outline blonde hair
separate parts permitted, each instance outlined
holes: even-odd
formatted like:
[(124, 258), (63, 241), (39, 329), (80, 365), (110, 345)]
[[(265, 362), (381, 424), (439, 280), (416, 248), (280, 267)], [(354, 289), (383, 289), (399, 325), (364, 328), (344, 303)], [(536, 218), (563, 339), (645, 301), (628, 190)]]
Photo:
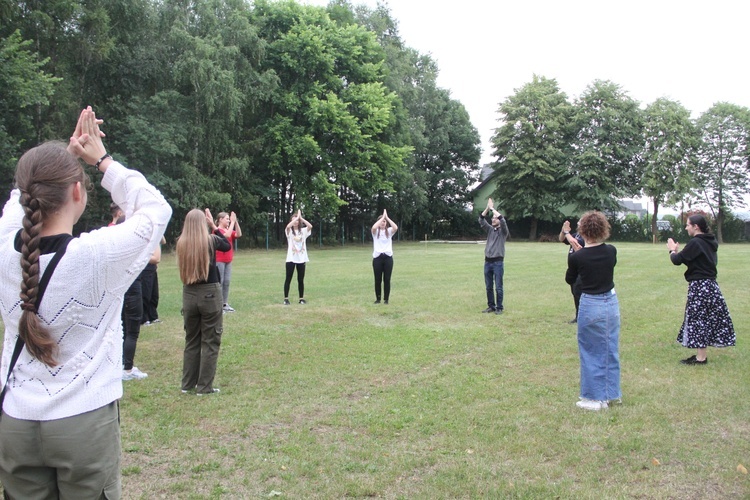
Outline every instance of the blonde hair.
[(90, 180), (75, 157), (68, 153), (64, 144), (59, 142), (46, 142), (28, 151), (18, 161), (15, 176), (16, 187), (21, 191), (19, 202), (24, 211), (21, 234), (22, 245), (21, 254), (22, 279), (20, 297), (23, 303), (18, 328), (19, 337), (23, 340), (29, 353), (47, 366), (53, 367), (57, 365), (56, 357), (58, 346), (40, 322), (37, 313), (37, 300), (40, 271), (39, 265), (41, 233), (46, 218), (60, 209), (67, 203), (69, 194), (68, 187), (80, 181), (82, 188), (89, 189)]
[(215, 223), (218, 226), (221, 219), (225, 217), (229, 217), (230, 215), (229, 213), (225, 212), (219, 212), (216, 218)]
[(185, 219), (182, 232), (177, 241), (176, 248), (177, 262), (181, 280), (185, 286), (205, 282), (208, 278), (210, 261), (213, 250), (213, 241), (209, 232), (204, 212), (198, 209), (193, 209), (187, 215)]

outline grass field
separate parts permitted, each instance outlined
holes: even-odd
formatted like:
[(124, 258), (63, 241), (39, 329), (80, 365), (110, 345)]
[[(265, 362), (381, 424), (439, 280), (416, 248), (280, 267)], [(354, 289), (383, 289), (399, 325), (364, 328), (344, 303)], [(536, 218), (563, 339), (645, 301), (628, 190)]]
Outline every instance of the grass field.
[(505, 315), (479, 314), (486, 304), (482, 271), (483, 245), (396, 243), (390, 305), (374, 305), (370, 245), (327, 249), (311, 248), (306, 280), (306, 306), (296, 305), (296, 280), (292, 286), (292, 306), (282, 306), (285, 251), (240, 251), (234, 261), (230, 302), (238, 312), (226, 315), (216, 383), (219, 395), (200, 397), (180, 393), (183, 334), (180, 314), (181, 290), (173, 256), (166, 255), (159, 267), (162, 323), (142, 329), (135, 364), (150, 375), (145, 381), (127, 381), (121, 404), (124, 498), (560, 498), (750, 498), (750, 478), (741, 468), (750, 466), (750, 350), (748, 346), (750, 246), (724, 245), (719, 250), (719, 281), (739, 335), (736, 348), (710, 349), (708, 366), (682, 366), (677, 361), (693, 353), (674, 342), (683, 314), (687, 286), (681, 269), (670, 264), (665, 245), (619, 243), (615, 281), (622, 312), (621, 347), (623, 404), (598, 413), (578, 410), (578, 358), (572, 298), (564, 279), (567, 247), (557, 244), (509, 242), (505, 268)]

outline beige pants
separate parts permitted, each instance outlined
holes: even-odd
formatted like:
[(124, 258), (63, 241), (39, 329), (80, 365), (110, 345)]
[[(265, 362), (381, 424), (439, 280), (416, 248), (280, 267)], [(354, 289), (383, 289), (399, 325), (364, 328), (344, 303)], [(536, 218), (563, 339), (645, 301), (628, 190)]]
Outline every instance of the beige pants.
[(3, 413), (0, 422), (0, 480), (9, 499), (120, 499), (121, 493), (120, 456), (121, 451), (118, 403), (113, 402), (94, 411), (66, 418), (47, 421), (32, 421), (15, 419)]

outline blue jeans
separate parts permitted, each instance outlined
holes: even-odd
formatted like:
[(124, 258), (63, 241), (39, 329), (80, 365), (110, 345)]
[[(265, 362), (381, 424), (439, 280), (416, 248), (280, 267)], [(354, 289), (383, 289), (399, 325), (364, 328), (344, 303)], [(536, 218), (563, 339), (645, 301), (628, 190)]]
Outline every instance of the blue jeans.
[[(498, 310), (503, 310), (503, 283), (504, 265), (503, 261), (497, 261), (493, 262), (485, 262), (484, 267), (484, 272), (488, 307)], [(493, 295), (493, 286), (494, 285), (495, 292)]]
[(608, 401), (621, 398), (620, 377), (619, 348), (620, 315), (618, 300), (613, 288), (610, 292), (595, 295), (583, 293), (581, 297), (578, 318), (578, 340), (580, 360), (580, 394), (583, 398), (600, 401)]

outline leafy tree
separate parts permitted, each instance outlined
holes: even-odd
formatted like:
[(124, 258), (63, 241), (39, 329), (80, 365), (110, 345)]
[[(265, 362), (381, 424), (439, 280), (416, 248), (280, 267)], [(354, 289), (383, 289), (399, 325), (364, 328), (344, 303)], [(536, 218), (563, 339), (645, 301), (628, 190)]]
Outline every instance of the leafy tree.
[(394, 122), (393, 110), (395, 95), (382, 84), (383, 52), (372, 33), (357, 25), (334, 23), (324, 9), (301, 6), (293, 2), (268, 2), (256, 1), (253, 16), (262, 36), (268, 43), (267, 57), (262, 61), (262, 69), (272, 69), (278, 77), (279, 85), (265, 104), (254, 133), (258, 140), (255, 161), (267, 166), (269, 184), (274, 186), (276, 197), (268, 202), (274, 207), (279, 229), (286, 216), (299, 206), (326, 219), (340, 218), (342, 222), (350, 218), (346, 211), (348, 206), (382, 187), (391, 189), (390, 178), (394, 170), (402, 165), (410, 149), (389, 141), (389, 132)]
[(422, 115), (425, 125), (425, 145), (414, 153), (416, 168), (424, 173), (424, 185), (429, 209), (428, 214), (432, 219), (432, 224), (442, 220), (465, 220), (461, 217), (466, 211), (470, 183), (476, 180), (480, 153), (478, 132), (470, 122), (468, 114), (463, 106), (450, 98), (449, 92), (442, 89), (427, 87), (423, 93), (423, 108)]
[(719, 243), (723, 241), (722, 228), (731, 206), (744, 207), (743, 195), (750, 193), (750, 182), (748, 138), (750, 134), (750, 109), (729, 103), (717, 103), (699, 117), (697, 124), (700, 130), (702, 138), (698, 155), (699, 160), (698, 181), (701, 190), (714, 215), (717, 226), (717, 236)]
[(695, 165), (695, 156), (699, 138), (697, 129), (690, 118), (690, 112), (679, 103), (665, 98), (660, 98), (646, 108), (644, 115), (645, 120), (644, 135), (645, 142), (642, 154), (643, 168), (641, 180), (644, 194), (652, 198), (654, 205), (651, 230), (654, 243), (658, 242), (658, 232), (657, 228), (658, 210), (660, 206), (675, 204), (691, 192), (693, 184), (693, 172)]
[(576, 103), (575, 110), (576, 138), (570, 169), (570, 175), (564, 186), (570, 193), (572, 201), (580, 211), (595, 209), (616, 212), (620, 209), (619, 199), (628, 196), (633, 196), (640, 191), (638, 163), (643, 142), (642, 127), (642, 118), (637, 101), (633, 100), (617, 85), (611, 82), (597, 80), (585, 90)]
[(395, 205), (393, 212), (409, 223), (417, 225), (434, 234), (441, 227), (449, 226), (453, 232), (464, 230), (469, 187), (477, 178), (480, 153), (478, 133), (471, 123), (465, 108), (451, 97), (449, 92), (437, 86), (438, 67), (433, 59), (405, 46), (398, 33), (398, 26), (387, 7), (380, 4), (373, 11), (361, 6), (356, 9), (356, 20), (375, 33), (385, 53), (386, 74), (384, 79), (386, 86), (399, 96), (395, 109), (397, 120), (394, 140), (407, 141), (413, 148), (413, 153), (407, 160), (408, 170), (394, 177), (396, 192), (394, 196), (385, 197), (381, 195), (377, 203), (382, 204), (387, 199)]
[(36, 137), (31, 108), (38, 105), (47, 105), (54, 92), (55, 84), (61, 80), (43, 71), (48, 59), (40, 60), (30, 49), (32, 44), (30, 40), (22, 40), (20, 33), (17, 29), (8, 37), (0, 40), (0, 170), (3, 179), (12, 180), (16, 162), (23, 150), (36, 144)]
[(558, 220), (563, 202), (560, 187), (566, 177), (571, 151), (571, 144), (574, 131), (571, 125), (574, 111), (566, 96), (559, 88), (556, 80), (534, 75), (532, 82), (526, 84), (500, 104), (501, 124), (492, 139), (496, 161), (494, 162), (497, 206), (510, 218), (531, 218), (530, 239), (535, 240), (538, 220)]

